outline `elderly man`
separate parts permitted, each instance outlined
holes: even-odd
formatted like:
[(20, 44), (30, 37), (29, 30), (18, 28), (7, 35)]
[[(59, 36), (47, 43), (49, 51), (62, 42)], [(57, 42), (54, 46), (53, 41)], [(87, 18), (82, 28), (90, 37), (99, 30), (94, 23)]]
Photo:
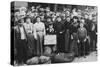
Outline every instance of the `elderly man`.
[(16, 54), (15, 60), (19, 61), (18, 62), (18, 64), (21, 64), (26, 62), (27, 58), (27, 50), (26, 52), (27, 48), (27, 44), (25, 43), (27, 43), (26, 39), (27, 41), (26, 34), (23, 24), (24, 24), (24, 20), (22, 18), (21, 20), (20, 18), (19, 23), (18, 25), (14, 27), (14, 32), (15, 40), (14, 38), (15, 42), (15, 45), (14, 46), (16, 50), (17, 56)]

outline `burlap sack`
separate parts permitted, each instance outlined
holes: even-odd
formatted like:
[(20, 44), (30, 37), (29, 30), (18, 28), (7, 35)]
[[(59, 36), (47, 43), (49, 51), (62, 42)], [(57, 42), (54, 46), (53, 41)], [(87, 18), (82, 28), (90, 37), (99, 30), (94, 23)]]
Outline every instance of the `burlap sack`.
[(46, 63), (50, 61), (50, 57), (45, 56), (41, 56), (39, 57), (40, 63)]
[(29, 65), (32, 65), (40, 63), (39, 62), (39, 57), (34, 57), (28, 60), (27, 61), (26, 63)]

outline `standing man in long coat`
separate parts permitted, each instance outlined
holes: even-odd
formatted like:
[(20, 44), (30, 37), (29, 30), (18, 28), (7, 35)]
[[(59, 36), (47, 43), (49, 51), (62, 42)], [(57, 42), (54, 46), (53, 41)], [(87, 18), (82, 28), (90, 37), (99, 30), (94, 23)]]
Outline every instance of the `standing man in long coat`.
[(75, 53), (76, 57), (78, 54), (78, 50), (77, 41), (78, 39), (77, 30), (79, 26), (79, 23), (77, 15), (76, 17), (75, 15), (71, 21), (70, 29), (71, 37), (71, 38), (70, 51)]
[(64, 30), (65, 32), (64, 27), (64, 23), (63, 25), (61, 17), (57, 17), (57, 20), (54, 25), (55, 25), (55, 29), (57, 36), (57, 53), (62, 52), (64, 52)]
[(70, 25), (71, 25), (70, 21), (70, 17), (67, 17), (65, 23), (64, 22), (65, 30), (65, 52), (70, 52), (70, 48), (69, 50), (70, 46), (71, 37), (70, 32)]

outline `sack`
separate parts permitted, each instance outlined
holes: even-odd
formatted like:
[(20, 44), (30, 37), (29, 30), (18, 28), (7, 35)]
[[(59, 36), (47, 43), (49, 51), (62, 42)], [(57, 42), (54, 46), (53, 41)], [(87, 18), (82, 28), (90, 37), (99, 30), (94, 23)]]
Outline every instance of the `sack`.
[(60, 53), (56, 55), (52, 58), (52, 63), (58, 63), (69, 62), (73, 61), (74, 57), (74, 53)]
[(38, 57), (34, 57), (32, 58), (28, 60), (27, 60), (26, 64), (31, 65), (40, 63), (39, 62), (39, 58)]
[(52, 49), (48, 46), (47, 45), (44, 49), (44, 55), (49, 56), (47, 55), (51, 55), (52, 51)]
[(50, 61), (50, 57), (45, 56), (41, 56), (39, 57), (40, 63), (48, 63), (46, 62)]

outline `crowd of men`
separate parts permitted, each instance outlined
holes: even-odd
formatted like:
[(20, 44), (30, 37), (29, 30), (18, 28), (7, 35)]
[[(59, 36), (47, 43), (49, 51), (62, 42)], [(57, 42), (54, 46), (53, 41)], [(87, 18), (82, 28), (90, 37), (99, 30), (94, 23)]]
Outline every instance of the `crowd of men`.
[(75, 8), (74, 9), (64, 8), (64, 10), (59, 12), (57, 11), (51, 11), (49, 7), (43, 8), (39, 6), (33, 6), (29, 9), (24, 7), (21, 7), (18, 11), (14, 12), (14, 16), (12, 16), (11, 20), (12, 22), (10, 23), (14, 23), (14, 26), (12, 26), (12, 29), (14, 29), (14, 46), (15, 60), (19, 61), (18, 62), (18, 63), (22, 63), (22, 62), (26, 63), (27, 59), (28, 59), (35, 56), (39, 56), (43, 55), (45, 50), (44, 49), (44, 37), (47, 35), (56, 35), (57, 37), (57, 43), (56, 47), (57, 47), (55, 51), (52, 51), (52, 53), (55, 52), (53, 53), (59, 54), (61, 52), (66, 53), (73, 52), (76, 54), (74, 55), (80, 57), (82, 56), (87, 57), (85, 56), (94, 51), (96, 51), (97, 37), (97, 9), (96, 7), (92, 8), (88, 8), (88, 6), (86, 9), (82, 10)]

